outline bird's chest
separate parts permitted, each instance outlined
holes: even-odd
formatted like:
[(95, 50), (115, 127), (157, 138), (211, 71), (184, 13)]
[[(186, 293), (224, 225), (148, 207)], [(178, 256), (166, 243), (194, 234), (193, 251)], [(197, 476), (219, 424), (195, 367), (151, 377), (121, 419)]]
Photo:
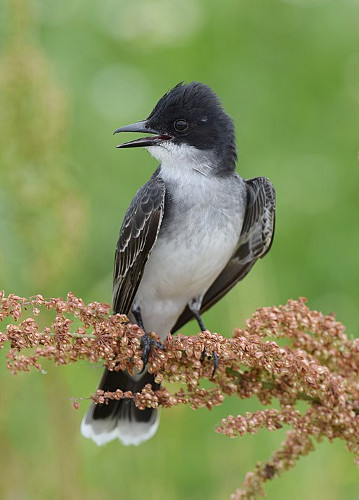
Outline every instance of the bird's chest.
[(147, 263), (145, 273), (156, 276), (156, 282), (153, 289), (159, 297), (166, 296), (168, 299), (171, 295), (176, 296), (180, 290), (186, 290), (186, 294), (192, 297), (204, 292), (211, 284), (228, 262), (237, 244), (242, 224), (242, 219), (237, 200), (230, 198), (224, 191), (219, 195), (214, 184), (209, 184), (195, 188), (184, 186), (180, 189), (169, 190), (169, 195), (166, 201), (165, 214), (158, 238)]

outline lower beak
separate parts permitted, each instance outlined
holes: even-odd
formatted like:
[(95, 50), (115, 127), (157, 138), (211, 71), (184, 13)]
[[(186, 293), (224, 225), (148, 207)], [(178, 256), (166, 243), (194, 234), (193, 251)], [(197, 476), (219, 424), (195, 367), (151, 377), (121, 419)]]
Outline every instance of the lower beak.
[(147, 147), (157, 145), (165, 141), (172, 139), (172, 137), (164, 134), (161, 134), (157, 131), (147, 126), (147, 122), (148, 121), (144, 120), (139, 122), (122, 127), (115, 130), (114, 134), (122, 132), (134, 132), (156, 134), (152, 136), (145, 137), (124, 143), (115, 147), (119, 148), (142, 147)]

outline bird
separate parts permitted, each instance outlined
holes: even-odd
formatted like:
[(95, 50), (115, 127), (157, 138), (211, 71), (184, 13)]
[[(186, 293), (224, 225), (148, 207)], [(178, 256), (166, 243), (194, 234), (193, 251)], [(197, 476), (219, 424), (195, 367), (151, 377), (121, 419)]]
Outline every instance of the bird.
[[(265, 176), (245, 180), (236, 171), (237, 153), (234, 124), (217, 95), (207, 84), (196, 82), (185, 83), (181, 82), (160, 98), (147, 119), (116, 129), (114, 133), (140, 133), (146, 136), (115, 146), (120, 149), (143, 147), (161, 163), (151, 177), (136, 193), (123, 220), (116, 249), (113, 279), (113, 312), (127, 315), (130, 321), (137, 324), (144, 330), (143, 353), (145, 362), (153, 343), (160, 345), (147, 334), (155, 331), (163, 341), (171, 331), (172, 335), (192, 319), (197, 320), (200, 330), (206, 329), (201, 315), (216, 303), (247, 275), (257, 260), (268, 253), (273, 241), (275, 221), (275, 188)], [(110, 401), (106, 404), (91, 404), (82, 421), (81, 433), (99, 446), (118, 438), (124, 445), (138, 445), (155, 435), (159, 422), (159, 411), (152, 408), (138, 409), (130, 398)], [(144, 371), (131, 375), (126, 371), (111, 371), (106, 368), (98, 388), (109, 391), (118, 390), (140, 392), (147, 383), (155, 390), (160, 387), (145, 366)]]

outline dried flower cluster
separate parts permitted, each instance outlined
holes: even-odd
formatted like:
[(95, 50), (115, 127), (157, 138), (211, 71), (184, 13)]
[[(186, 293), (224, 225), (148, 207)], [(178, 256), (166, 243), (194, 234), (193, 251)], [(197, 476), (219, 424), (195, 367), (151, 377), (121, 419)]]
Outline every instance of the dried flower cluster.
[[(231, 496), (234, 500), (252, 499), (264, 496), (263, 483), (294, 466), (297, 460), (314, 449), (314, 440), (342, 438), (359, 463), (359, 339), (349, 340), (345, 334), (343, 325), (335, 320), (333, 315), (325, 316), (308, 308), (305, 299), (287, 301), (287, 305), (259, 309), (247, 322), (245, 330), (236, 330), (230, 339), (206, 331), (194, 336), (169, 336), (165, 343), (165, 351), (153, 347), (149, 360), (149, 371), (155, 373), (157, 382), (181, 382), (184, 386), (173, 394), (163, 386), (155, 392), (148, 385), (139, 393), (98, 391), (91, 397), (95, 402), (104, 403), (110, 399), (133, 398), (139, 408), (188, 404), (193, 408), (219, 406), (226, 395), (236, 394), (241, 398), (257, 397), (263, 405), (270, 405), (274, 399), (280, 403), (280, 410), (268, 409), (224, 419), (216, 431), (231, 437), (257, 432), (262, 427), (275, 431), (285, 425), (291, 427), (283, 444), (266, 462), (257, 464), (255, 471), (247, 474), (243, 487)], [(34, 367), (41, 370), (41, 360), (49, 359), (58, 364), (67, 364), (84, 358), (96, 363), (101, 360), (109, 369), (132, 371), (142, 369), (141, 350), (141, 338), (143, 331), (136, 325), (130, 324), (124, 315), (110, 315), (110, 305), (93, 302), (87, 305), (80, 299), (69, 293), (66, 299), (44, 299), (40, 294), (28, 300), (11, 294), (7, 296), (1, 292), (0, 320), (8, 323), (5, 331), (0, 331), (0, 348), (10, 344), (7, 356), (9, 369), (14, 373)], [(55, 312), (55, 316), (50, 326), (40, 329), (38, 316), (41, 307)], [(202, 358), (203, 351), (209, 353), (216, 352), (219, 358), (219, 366), (212, 378), (212, 360)], [(286, 338), (290, 343), (281, 347), (271, 338)], [(210, 379), (214, 386), (205, 390), (201, 385), (202, 379)], [(295, 406), (300, 399), (307, 402), (306, 409), (300, 412)], [(73, 405), (78, 408), (78, 400)]]

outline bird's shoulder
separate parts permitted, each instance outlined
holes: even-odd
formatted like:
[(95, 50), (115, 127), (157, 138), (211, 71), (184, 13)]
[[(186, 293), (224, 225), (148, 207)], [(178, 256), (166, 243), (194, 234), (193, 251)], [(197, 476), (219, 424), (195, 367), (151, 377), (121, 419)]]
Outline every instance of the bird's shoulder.
[(247, 253), (250, 247), (250, 251), (247, 257), (256, 258), (263, 257), (269, 250), (273, 240), (275, 221), (275, 215), (276, 199), (275, 188), (269, 179), (265, 177), (258, 177), (245, 180), (246, 190), (246, 207), (237, 256), (238, 257), (243, 253)]
[(137, 191), (128, 208), (122, 223), (117, 247), (121, 252), (126, 247), (130, 239), (138, 238), (152, 214), (163, 210), (166, 187), (165, 183), (160, 174), (159, 167), (147, 182)]

